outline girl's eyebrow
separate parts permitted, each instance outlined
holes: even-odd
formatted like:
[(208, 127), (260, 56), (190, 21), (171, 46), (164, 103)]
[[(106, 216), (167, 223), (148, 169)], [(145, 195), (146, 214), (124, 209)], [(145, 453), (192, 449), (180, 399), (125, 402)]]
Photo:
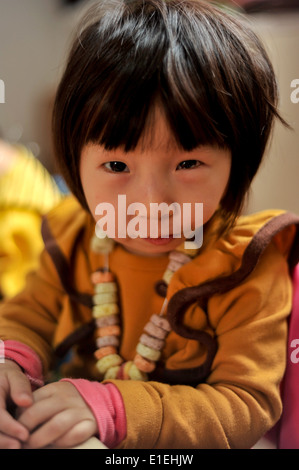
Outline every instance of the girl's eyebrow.
[(91, 142), (86, 145), (89, 146), (93, 146), (97, 148), (102, 155), (111, 158), (112, 155), (121, 153), (123, 155), (129, 156), (133, 156), (138, 153), (145, 153), (149, 151), (153, 151), (152, 152), (164, 150), (166, 152), (174, 151), (176, 152), (181, 151), (188, 152), (184, 149), (181, 149), (175, 140), (174, 136), (170, 135), (166, 140), (164, 135), (159, 138), (155, 137), (154, 132), (153, 134), (142, 137), (135, 148), (130, 150), (127, 150), (122, 146), (114, 148), (108, 149), (103, 145), (99, 143), (95, 142)]
[(111, 150), (106, 148), (102, 145), (98, 143), (90, 143), (86, 146), (93, 147), (95, 152), (95, 156), (98, 158), (102, 157), (107, 158), (109, 157), (110, 160), (112, 154), (116, 152), (119, 149), (111, 149)]

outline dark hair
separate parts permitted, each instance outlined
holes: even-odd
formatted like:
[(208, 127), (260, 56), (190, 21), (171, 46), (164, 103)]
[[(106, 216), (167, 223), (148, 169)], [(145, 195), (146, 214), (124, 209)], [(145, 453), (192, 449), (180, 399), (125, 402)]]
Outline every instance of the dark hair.
[(284, 122), (277, 111), (278, 94), (276, 81), (272, 66), (262, 45), (243, 17), (199, 0), (103, 0), (96, 3), (85, 17), (73, 44), (65, 71), (58, 89), (54, 108), (53, 121), (54, 148), (59, 166), (68, 186), (84, 207), (88, 210), (80, 180), (79, 167), (80, 156), (83, 146), (89, 142), (99, 143), (107, 149), (112, 149), (122, 146), (126, 152), (134, 149), (148, 125), (151, 112), (157, 104), (161, 105), (178, 145), (188, 151), (202, 144), (210, 144), (230, 149), (232, 153), (232, 167), (227, 191), (222, 200), (221, 209), (226, 215), (227, 222), (232, 221), (240, 211), (251, 182), (259, 167), (276, 117)]

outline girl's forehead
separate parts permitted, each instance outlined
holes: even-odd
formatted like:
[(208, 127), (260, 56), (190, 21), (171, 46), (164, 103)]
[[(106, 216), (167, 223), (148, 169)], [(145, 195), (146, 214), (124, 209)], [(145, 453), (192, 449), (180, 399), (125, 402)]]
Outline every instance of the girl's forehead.
[(168, 151), (175, 150), (179, 148), (176, 138), (166, 117), (164, 113), (160, 106), (155, 106), (151, 113), (150, 113), (144, 130), (141, 136), (137, 146), (140, 151), (154, 150), (156, 149)]

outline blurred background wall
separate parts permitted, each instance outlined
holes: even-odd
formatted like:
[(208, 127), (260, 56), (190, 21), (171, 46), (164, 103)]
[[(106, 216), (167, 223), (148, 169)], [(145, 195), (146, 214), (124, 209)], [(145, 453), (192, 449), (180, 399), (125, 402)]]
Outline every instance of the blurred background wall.
[(51, 106), (56, 87), (63, 67), (70, 40), (70, 36), (79, 16), (83, 4), (66, 7), (62, 0), (0, 0), (0, 78), (5, 82), (5, 103), (0, 105), (0, 135), (10, 141), (20, 141), (30, 147), (50, 171), (54, 171), (49, 129)]
[[(94, 0), (85, 0), (68, 2), (61, 0), (0, 0), (0, 79), (5, 83), (5, 103), (0, 103), (0, 135), (11, 142), (20, 142), (28, 146), (51, 172), (55, 172), (50, 135), (50, 117), (52, 100), (64, 65), (73, 29), (83, 12)], [(281, 96), (280, 107), (283, 116), (293, 127), (293, 131), (284, 130), (280, 124), (276, 126), (274, 136), (262, 169), (256, 178), (246, 211), (250, 212), (271, 207), (288, 209), (299, 214), (299, 104), (291, 102), (291, 82), (295, 79), (299, 79), (299, 8), (289, 8), (289, 2), (298, 5), (298, 0), (280, 2), (279, 8), (265, 8), (266, 1), (257, 3), (258, 7), (247, 13), (249, 20), (263, 40), (273, 62), (277, 74)], [(241, 1), (233, 3), (236, 8), (242, 3), (252, 4), (257, 2)], [(281, 9), (281, 3), (286, 7)]]
[[(299, 78), (299, 10), (287, 13), (278, 12), (254, 15), (249, 17), (263, 41), (272, 60), (277, 76), (280, 93), (280, 109), (283, 117), (292, 126), (293, 131), (287, 130), (281, 124), (276, 125), (271, 144), (269, 148), (263, 165), (254, 182), (249, 204), (248, 211), (255, 211), (271, 207), (284, 208), (299, 214), (299, 103), (292, 102), (291, 95), (294, 90), (291, 86), (292, 81)], [(297, 92), (297, 102), (299, 97)]]

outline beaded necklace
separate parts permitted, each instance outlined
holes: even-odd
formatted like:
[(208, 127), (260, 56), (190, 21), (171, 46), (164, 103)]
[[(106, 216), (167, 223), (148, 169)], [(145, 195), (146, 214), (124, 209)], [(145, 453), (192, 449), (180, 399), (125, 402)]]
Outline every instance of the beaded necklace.
[[(153, 372), (160, 357), (167, 337), (171, 330), (169, 322), (164, 315), (167, 307), (167, 299), (165, 299), (160, 312), (151, 316), (150, 320), (145, 326), (136, 348), (136, 352), (133, 361), (125, 361), (120, 355), (118, 351), (121, 333), (118, 287), (115, 276), (109, 269), (109, 254), (113, 250), (115, 242), (107, 237), (100, 237), (95, 235), (91, 241), (91, 249), (96, 253), (105, 255), (105, 266), (91, 274), (91, 280), (94, 286), (94, 290), (92, 314), (96, 322), (96, 342), (97, 348), (95, 352), (96, 366), (102, 378), (107, 379), (138, 380), (147, 381), (149, 373)], [(198, 248), (185, 249), (183, 244), (169, 254), (169, 262), (162, 279), (168, 285), (174, 273), (182, 266), (191, 260), (198, 252)]]

